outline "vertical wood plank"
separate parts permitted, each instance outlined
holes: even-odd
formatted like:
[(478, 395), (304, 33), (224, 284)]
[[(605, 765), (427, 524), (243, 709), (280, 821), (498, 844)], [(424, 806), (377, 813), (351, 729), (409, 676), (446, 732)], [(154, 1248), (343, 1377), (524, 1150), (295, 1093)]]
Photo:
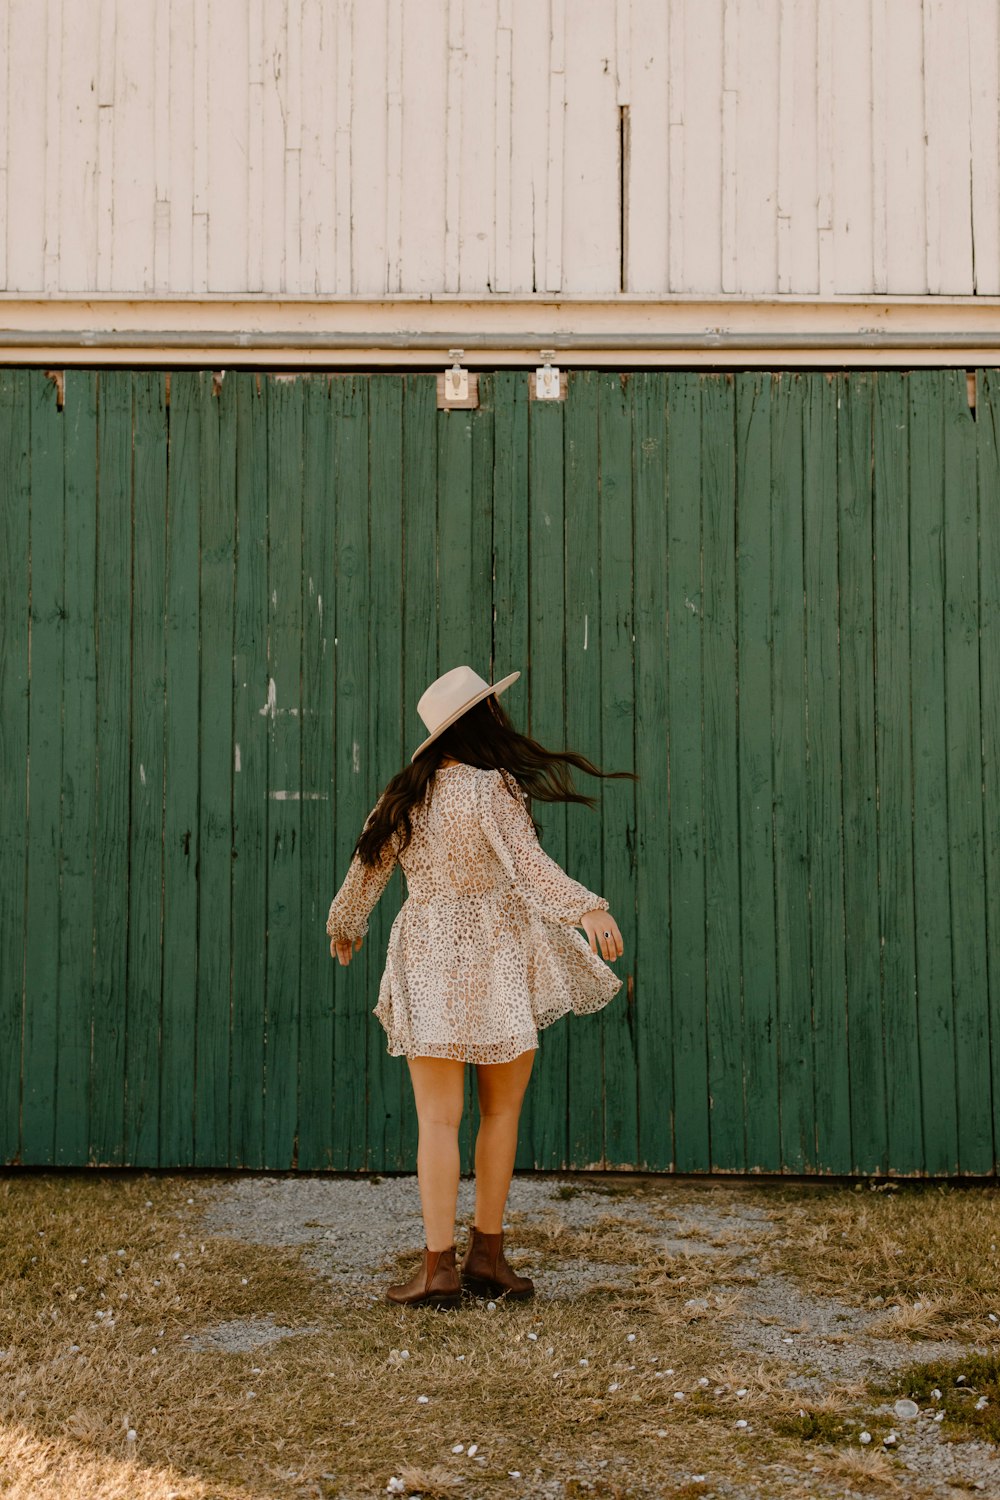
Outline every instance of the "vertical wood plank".
[[(599, 377), (599, 489), (598, 570), (601, 616), (601, 764), (608, 769), (635, 771), (634, 722), (635, 697), (634, 654), (632, 440), (632, 394), (630, 377), (607, 371)], [(636, 946), (635, 892), (636, 808), (635, 783), (624, 779), (600, 781), (602, 884), (597, 889), (606, 895), (622, 931), (624, 953), (615, 968), (624, 982), (614, 1001), (600, 1011), (604, 1061), (604, 1160), (628, 1167), (638, 1162), (638, 1110), (635, 1041), (634, 968)]]
[[(581, 691), (569, 691), (566, 702), (566, 743), (598, 765), (604, 767), (601, 706), (605, 689), (601, 635), (602, 623), (598, 548), (599, 524), (599, 464), (598, 435), (600, 374), (590, 370), (570, 372), (564, 424), (564, 489), (567, 524), (565, 586), (567, 651), (580, 660)], [(569, 1166), (583, 1169), (602, 1165), (604, 1142), (604, 1029), (599, 1015), (571, 1018), (568, 1042), (568, 1090)], [(567, 867), (570, 873), (588, 888), (603, 894), (604, 868), (602, 858), (603, 805), (599, 790), (596, 809), (573, 803), (566, 807)], [(607, 896), (614, 911), (613, 895)]]
[(236, 535), (233, 682), (234, 686), (232, 944), (232, 1018), (230, 1126), (230, 1165), (261, 1169), (266, 1163), (264, 1132), (266, 931), (268, 919), (268, 836), (269, 742), (267, 709), (270, 701), (268, 654), (268, 411), (272, 386), (263, 376), (249, 372), (231, 372), (236, 389), (237, 433), (236, 478)]
[(983, 1173), (995, 1170), (991, 1113), (991, 1087), (982, 800), (982, 726), (980, 705), (979, 582), (979, 508), (976, 481), (976, 426), (968, 405), (964, 370), (946, 370), (934, 375), (935, 392), (944, 422), (945, 591), (945, 662), (947, 685), (946, 744), (949, 836), (949, 881), (953, 935), (952, 953), (959, 1166), (963, 1173)]
[(512, 95), (511, 150), (510, 291), (529, 292), (544, 289), (548, 239), (546, 217), (549, 134), (551, 33), (548, 6), (539, 6), (532, 0), (512, 0)]
[(440, 289), (444, 268), (446, 96), (447, 56), (447, 0), (426, 0), (417, 8), (403, 4), (401, 49), (402, 67), (401, 236), (401, 286), (412, 292)]
[(335, 290), (342, 295), (350, 295), (354, 290), (352, 227), (353, 173), (352, 148), (352, 114), (354, 83), (354, 56), (352, 30), (352, 0), (337, 0), (336, 21), (336, 82), (334, 103), (336, 120), (335, 177), (335, 257), (336, 271)]
[(799, 375), (781, 374), (772, 385), (772, 446), (771, 565), (775, 586), (772, 596), (773, 739), (775, 911), (777, 937), (779, 1068), (779, 1096), (782, 1166), (785, 1171), (802, 1172), (816, 1167), (813, 1044), (810, 1005), (808, 850), (808, 806), (806, 756), (806, 695), (804, 645), (805, 630), (803, 560), (803, 427), (804, 381)]
[(837, 493), (837, 389), (833, 376), (815, 370), (807, 376), (803, 434), (803, 533), (806, 645), (809, 897), (812, 1019), (816, 1076), (815, 1105), (817, 1163), (825, 1171), (848, 1173), (852, 1163), (844, 935), (844, 886), (842, 836), (842, 768), (840, 702), (840, 629), (837, 567), (839, 548)]
[[(58, 217), (58, 273), (60, 289), (68, 291), (97, 286), (97, 159), (99, 106), (96, 90), (92, 87), (98, 59), (99, 30), (94, 23), (94, 8), (71, 5), (62, 7), (63, 64), (57, 96), (59, 104), (59, 173), (56, 206)], [(6, 106), (0, 108), (0, 178), (6, 178), (9, 145), (4, 137)], [(3, 34), (9, 22), (9, 7), (4, 7), (4, 15), (0, 22), (0, 56), (8, 57)], [(6, 235), (0, 235), (0, 287), (9, 285), (2, 265), (6, 251)], [(13, 220), (0, 197), (0, 210), (7, 225)], [(17, 122), (14, 139), (21, 142), (21, 121)], [(164, 128), (167, 109), (163, 106)]]
[(158, 1165), (160, 1122), (160, 1030), (162, 1022), (163, 944), (165, 608), (166, 460), (167, 437), (164, 380), (161, 372), (133, 373), (133, 515), (130, 816), (126, 1036), (125, 1153), (131, 1165)]
[[(99, 624), (95, 610), (96, 548), (97, 372), (90, 370), (66, 370), (63, 414), (65, 467), (65, 632), (63, 701), (62, 826), (62, 900), (65, 918), (60, 929), (60, 1013), (55, 1110), (55, 1159), (58, 1164), (83, 1165), (88, 1160), (95, 897), (94, 891), (96, 755), (96, 637)], [(8, 771), (5, 765), (0, 773), (7, 797), (18, 798), (24, 770)], [(4, 692), (0, 687), (0, 715), (6, 718)], [(16, 615), (9, 621), (16, 642), (18, 622)], [(12, 709), (14, 740), (17, 734), (17, 718)], [(0, 946), (6, 934), (0, 917)], [(20, 958), (20, 932), (15, 950)], [(8, 473), (0, 457), (0, 473)]]
[(841, 722), (843, 750), (843, 812), (846, 969), (852, 1158), (851, 1171), (866, 1173), (888, 1170), (884, 1036), (879, 969), (878, 882), (876, 800), (872, 472), (872, 410), (874, 382), (870, 374), (852, 371), (839, 377), (837, 436), (838, 516), (840, 543)]
[[(735, 139), (730, 152), (736, 176), (735, 233), (737, 241), (732, 248), (736, 272), (734, 290), (749, 292), (777, 285), (777, 228), (776, 209), (778, 180), (779, 10), (774, 4), (748, 6), (744, 3), (727, 12), (727, 37), (730, 23), (735, 27), (735, 79), (727, 88), (735, 91)], [(752, 179), (754, 187), (746, 190)]]
[(831, 114), (833, 133), (833, 260), (837, 292), (868, 292), (874, 285), (874, 224), (880, 205), (873, 190), (874, 158), (872, 120), (873, 71), (872, 34), (872, 0), (852, 0), (852, 4), (835, 7), (836, 20), (832, 29)]
[[(553, 175), (558, 167), (562, 179), (550, 177), (550, 193), (559, 193), (560, 203), (549, 202), (550, 226), (554, 212), (561, 213), (562, 251), (559, 270), (551, 261), (557, 231), (551, 226), (549, 250), (552, 277), (548, 289), (576, 293), (618, 291), (620, 284), (618, 113), (613, 65), (615, 41), (615, 10), (603, 0), (573, 0), (571, 20), (565, 31), (565, 109), (559, 111), (560, 128), (563, 132), (561, 157), (552, 159)], [(605, 212), (594, 214), (595, 195), (605, 206)]]
[[(633, 398), (635, 673), (635, 705), (636, 833), (634, 887), (635, 925), (634, 981), (638, 1122), (638, 1166), (644, 1170), (669, 1170), (673, 1168), (671, 1124), (674, 1106), (671, 1048), (673, 998), (668, 960), (670, 807), (667, 770), (670, 724), (667, 707), (669, 645), (668, 600), (668, 530), (666, 468), (668, 444), (667, 390), (670, 377), (661, 372), (641, 372), (632, 376)], [(613, 967), (619, 974), (627, 955)]]
[(301, 666), (302, 612), (301, 584), (303, 483), (302, 470), (303, 381), (284, 380), (268, 377), (268, 642), (268, 739), (266, 1005), (264, 1130), (266, 1165), (283, 1169), (295, 1165), (297, 1146), (297, 1081), (299, 1050), (301, 851)]
[[(334, 491), (330, 378), (319, 373), (303, 380), (303, 504), (301, 578), (303, 621), (302, 656), (302, 760), (300, 961), (301, 965), (298, 1158), (299, 1169), (316, 1171), (330, 1166), (332, 1160), (333, 1096), (334, 963), (325, 931), (326, 916), (337, 884), (332, 855), (334, 720), (333, 627), (335, 623)], [(364, 967), (363, 951), (353, 961)]]
[(544, 259), (536, 253), (535, 264), (544, 267), (544, 279), (538, 290), (562, 291), (565, 272), (564, 199), (567, 190), (566, 133), (565, 116), (568, 104), (568, 94), (566, 73), (567, 59), (566, 0), (549, 0), (550, 36), (547, 121), (548, 141), (544, 202), (545, 236)]
[(969, 0), (969, 33), (971, 192), (973, 291), (981, 296), (1000, 294), (1000, 148), (997, 100), (1000, 95), (1000, 12), (993, 0)]
[(913, 1084), (920, 1076), (919, 1025), (917, 1013), (912, 816), (913, 761), (909, 728), (911, 686), (909, 518), (907, 498), (911, 471), (906, 378), (895, 372), (879, 372), (875, 377), (874, 479), (876, 708), (879, 892), (882, 1010), (885, 1025), (889, 1159), (898, 1173), (922, 1171), (925, 1161), (920, 1091)]
[(257, 232), (248, 219), (247, 167), (250, 144), (250, 118), (247, 82), (250, 65), (245, 0), (216, 0), (208, 9), (206, 95), (203, 107), (210, 126), (204, 144), (208, 159), (210, 231), (207, 244), (208, 288), (213, 291), (240, 290), (248, 284), (248, 245)]
[[(372, 773), (368, 670), (370, 599), (370, 527), (368, 481), (368, 415), (367, 382), (359, 376), (337, 376), (332, 386), (336, 487), (336, 605), (335, 666), (336, 716), (334, 749), (336, 814), (335, 841), (335, 890), (348, 869), (352, 849), (377, 795)], [(365, 1159), (366, 1126), (363, 1078), (369, 1037), (368, 1022), (374, 997), (369, 1002), (367, 966), (350, 964), (346, 969), (335, 963), (335, 1079), (334, 1100), (335, 1162), (349, 1166)]]
[[(404, 377), (394, 375), (370, 377), (371, 612), (379, 627), (371, 632), (369, 642), (369, 700), (372, 785), (378, 793), (405, 764), (419, 739), (409, 743), (405, 718), (403, 620), (400, 604), (403, 597), (403, 427)], [(370, 1013), (376, 1003), (392, 924), (405, 895), (405, 878), (398, 866), (371, 917), (368, 937), (368, 1040), (367, 1161), (372, 1170), (401, 1168), (401, 1141), (408, 1071), (405, 1061), (388, 1055), (386, 1032)]]
[[(884, 75), (875, 74), (874, 89), (884, 91), (884, 107), (876, 109), (873, 153), (885, 159), (887, 242), (886, 292), (924, 294), (928, 289), (927, 236), (927, 192), (925, 176), (925, 131), (923, 5), (915, 6), (908, 0), (886, 0), (886, 34), (891, 38)], [(878, 131), (884, 121), (884, 136)]]
[[(195, 123), (192, 97), (195, 13), (194, 8), (171, 5), (169, 9), (169, 102), (164, 104), (165, 122), (169, 138), (169, 175), (168, 192), (170, 211), (168, 253), (170, 284), (173, 289), (191, 289), (194, 285), (193, 250), (194, 133)], [(248, 199), (248, 221), (259, 226), (262, 222), (262, 206), (254, 192), (254, 175), (259, 157), (254, 136), (251, 131), (248, 161), (249, 186)], [(260, 290), (260, 284), (254, 275), (254, 260), (258, 252), (258, 237), (252, 234), (248, 248), (247, 291)], [(102, 169), (98, 174), (98, 194), (107, 180), (109, 195), (113, 176), (102, 149), (99, 161)], [(248, 55), (251, 60), (260, 56), (251, 25), (248, 42)], [(103, 146), (104, 121), (112, 118), (111, 109), (99, 109), (99, 129)], [(250, 16), (264, 0), (250, 0)], [(103, 228), (99, 224), (99, 245)]]
[(29, 713), (29, 649), (30, 465), (26, 435), (30, 433), (30, 371), (7, 369), (0, 371), (0, 643), (0, 778), (4, 789), (0, 839), (0, 1113), (0, 1161), (7, 1164), (21, 1159), (21, 1064), (26, 912), (27, 784)]
[[(176, 371), (171, 380), (168, 492), (166, 509), (165, 776), (163, 875), (163, 994), (160, 1063), (162, 1110), (158, 1165), (184, 1166), (200, 1158), (203, 1165), (228, 1159), (228, 1079), (211, 1079), (210, 1061), (200, 1048), (202, 1015), (216, 1001), (209, 984), (210, 970), (227, 974), (225, 1009), (228, 1023), (229, 915), (204, 901), (214, 862), (209, 839), (224, 809), (207, 804), (204, 822), (199, 819), (200, 748), (218, 746), (228, 769), (232, 725), (230, 703), (201, 701), (200, 666), (215, 646), (216, 620), (200, 618), (199, 571), (212, 568), (213, 558), (205, 555), (198, 496), (203, 496), (210, 515), (220, 511), (219, 478), (211, 435), (202, 432), (214, 415), (202, 396), (206, 387), (211, 401), (211, 377), (207, 372)], [(206, 1119), (199, 1110), (196, 1137), (195, 1103), (205, 1103)], [(213, 1107), (221, 1112), (221, 1132), (212, 1116)], [(228, 1061), (228, 1024), (225, 1034)]]
[(945, 557), (948, 524), (944, 509), (943, 424), (937, 372), (914, 370), (902, 378), (908, 399), (910, 539), (909, 611), (911, 660), (920, 664), (913, 676), (910, 706), (913, 791), (913, 878), (916, 895), (915, 938), (917, 1008), (921, 1062), (919, 1093), (925, 1132), (924, 1171), (945, 1175), (958, 1171), (958, 1147), (954, 1020), (952, 990), (952, 925), (947, 898), (949, 858), (949, 820), (946, 751), (947, 684), (944, 655)]
[(495, 292), (511, 291), (512, 235), (512, 130), (513, 0), (497, 0), (495, 77), (493, 85), (494, 113), (493, 135), (494, 145), (493, 179), (494, 193), (491, 257), (493, 272), (491, 286)]
[(129, 778), (131, 607), (133, 530), (131, 471), (133, 436), (132, 383), (129, 371), (101, 371), (98, 381), (97, 660), (97, 763), (95, 892), (103, 905), (94, 936), (93, 1090), (90, 1157), (95, 1165), (125, 1164), (124, 1118), (129, 886)]
[(980, 535), (979, 571), (982, 714), (984, 858), (988, 975), (988, 990), (994, 1162), (1000, 1159), (1000, 506), (996, 503), (1000, 490), (1000, 372), (994, 369), (977, 371), (977, 396), (976, 417)]
[[(149, 23), (149, 12), (134, 6), (117, 6), (114, 15), (113, 236), (111, 264), (112, 286), (145, 293), (153, 290), (155, 187), (149, 164), (154, 161), (154, 92), (150, 85), (154, 75), (154, 29)], [(195, 101), (199, 97), (195, 79)], [(135, 86), (140, 78), (145, 86)]]
[(738, 374), (735, 378), (736, 426), (736, 584), (737, 610), (740, 963), (743, 987), (742, 1048), (746, 1120), (746, 1168), (758, 1171), (780, 1172), (778, 1029), (773, 829), (774, 790), (771, 748), (772, 684), (771, 680), (772, 596), (779, 584), (771, 572), (771, 399), (773, 378), (769, 372)]
[(947, 0), (923, 0), (924, 43), (923, 70), (925, 125), (927, 288), (928, 293), (972, 294), (973, 288), (973, 248), (971, 202), (972, 167), (970, 133), (971, 112), (969, 15), (967, 7), (950, 5)]
[[(231, 1042), (235, 1005), (232, 983), (234, 828), (233, 820), (235, 717), (234, 713), (235, 589), (239, 374), (229, 370), (217, 395), (206, 371), (198, 388), (203, 473), (199, 483), (201, 540), (199, 601), (200, 623), (198, 870), (198, 960), (195, 1098), (195, 1162), (201, 1166), (231, 1160)], [(205, 936), (219, 933), (223, 939), (205, 944)]]
[(704, 800), (706, 912), (706, 966), (711, 1157), (713, 1165), (745, 1167), (743, 1017), (740, 963), (739, 823), (737, 705), (735, 529), (735, 388), (731, 374), (702, 377), (702, 475)]
[(54, 1159), (54, 1123), (59, 1012), (59, 939), (62, 929), (61, 894), (61, 807), (63, 728), (62, 722), (65, 634), (64, 526), (65, 522), (63, 427), (56, 406), (56, 388), (39, 369), (29, 373), (30, 424), (22, 436), (29, 448), (31, 483), (30, 518), (29, 754), (24, 1028), (23, 1033), (23, 1159), (26, 1164), (51, 1164)]
[[(43, 285), (43, 250), (45, 238), (45, 196), (37, 189), (44, 170), (44, 145), (46, 129), (46, 89), (38, 87), (38, 80), (45, 78), (49, 28), (43, 13), (40, 21), (38, 0), (10, 0), (3, 8), (8, 24), (8, 48), (5, 73), (4, 105), (8, 118), (8, 152), (5, 161), (8, 209), (5, 215), (6, 291), (37, 290)], [(14, 131), (18, 140), (30, 144), (30, 149), (13, 150)], [(110, 172), (106, 184), (110, 193)], [(16, 234), (9, 227), (17, 224)]]
[[(728, 133), (731, 109), (726, 110), (724, 90), (731, 86), (724, 77), (725, 19), (724, 0), (683, 0), (670, 11), (670, 67), (672, 81), (679, 75), (692, 78), (697, 67), (700, 86), (685, 88), (683, 98), (683, 130), (679, 177), (674, 137), (680, 126), (671, 92), (671, 210), (669, 230), (670, 291), (707, 291), (711, 288), (733, 287), (731, 226), (733, 178), (725, 169), (731, 166), (731, 137)], [(674, 24), (679, 14), (683, 15), (683, 29)], [(725, 282), (723, 278), (723, 255), (726, 259)]]
[(674, 1159), (678, 1172), (707, 1170), (710, 1165), (710, 1143), (705, 928), (706, 920), (703, 755), (704, 748), (703, 655), (704, 580), (702, 570), (702, 386), (696, 373), (677, 372), (668, 381), (669, 606), (670, 640), (668, 716), (671, 728), (669, 748), (670, 822), (670, 958), (673, 1007)]
[[(567, 603), (564, 564), (566, 528), (569, 523), (564, 471), (564, 403), (529, 403), (529, 501), (527, 513), (529, 594), (528, 615), (530, 671), (525, 673), (528, 704), (528, 733), (546, 747), (561, 748), (568, 743), (565, 718), (569, 664), (578, 660), (573, 646), (567, 640)], [(566, 1162), (568, 1026), (586, 1024), (586, 1019), (568, 1016), (540, 1032), (533, 1081), (525, 1100), (519, 1154), (526, 1167), (555, 1169)], [(567, 804), (539, 802), (531, 805), (532, 816), (541, 825), (543, 846), (553, 859), (567, 868)]]

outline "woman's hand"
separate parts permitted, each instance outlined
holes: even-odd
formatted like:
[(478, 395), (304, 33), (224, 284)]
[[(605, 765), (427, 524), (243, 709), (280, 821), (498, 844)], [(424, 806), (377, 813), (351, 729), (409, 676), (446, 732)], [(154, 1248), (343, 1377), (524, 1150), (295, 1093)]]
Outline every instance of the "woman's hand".
[(591, 949), (607, 960), (613, 961), (623, 954), (623, 942), (621, 933), (616, 922), (609, 912), (602, 909), (596, 909), (583, 914), (579, 924), (586, 932)]
[(359, 936), (353, 940), (331, 940), (331, 956), (336, 956), (343, 967), (350, 963), (353, 952), (357, 951), (362, 947), (363, 938)]

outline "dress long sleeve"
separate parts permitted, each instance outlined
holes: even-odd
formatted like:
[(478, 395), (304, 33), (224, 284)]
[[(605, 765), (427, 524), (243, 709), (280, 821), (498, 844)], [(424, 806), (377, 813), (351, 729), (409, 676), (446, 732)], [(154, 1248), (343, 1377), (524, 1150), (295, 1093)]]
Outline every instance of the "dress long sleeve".
[(578, 926), (584, 913), (597, 909), (609, 910), (609, 901), (570, 877), (541, 847), (527, 807), (523, 789), (515, 783), (516, 800), (507, 789), (501, 771), (487, 770), (480, 777), (479, 808), (483, 830), (519, 896), (544, 917), (571, 926)]
[[(384, 890), (397, 862), (395, 836), (383, 848), (381, 862), (374, 867), (364, 865), (357, 854), (353, 856), (345, 878), (331, 904), (326, 924), (326, 931), (329, 937), (337, 941), (352, 941), (368, 932), (368, 917)], [(373, 809), (365, 823), (366, 828), (377, 809)]]

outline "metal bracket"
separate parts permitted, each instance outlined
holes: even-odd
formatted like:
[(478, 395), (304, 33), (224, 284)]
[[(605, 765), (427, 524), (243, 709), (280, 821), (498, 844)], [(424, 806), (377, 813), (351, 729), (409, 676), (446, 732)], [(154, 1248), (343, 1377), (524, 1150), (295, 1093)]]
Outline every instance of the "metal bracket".
[(559, 368), (552, 365), (551, 361), (556, 357), (556, 350), (540, 350), (540, 356), (544, 363), (535, 369), (535, 399), (559, 400), (561, 396), (561, 381)]
[(445, 371), (444, 390), (445, 403), (452, 403), (467, 402), (469, 394), (468, 370), (462, 367), (460, 362), (464, 355), (464, 349), (449, 349), (449, 356), (453, 361), (451, 368)]

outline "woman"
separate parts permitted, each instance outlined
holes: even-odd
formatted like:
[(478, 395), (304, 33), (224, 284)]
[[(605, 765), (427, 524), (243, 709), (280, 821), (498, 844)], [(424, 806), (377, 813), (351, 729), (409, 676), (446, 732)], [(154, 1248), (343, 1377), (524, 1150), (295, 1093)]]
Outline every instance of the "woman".
[[(635, 779), (632, 772), (602, 772), (579, 753), (551, 751), (516, 731), (497, 697), (520, 676), (517, 670), (492, 685), (464, 664), (436, 679), (420, 698), (417, 711), (430, 733), (383, 791), (358, 838), (347, 875), (330, 908), (326, 929), (341, 966), (349, 963), (368, 929), (368, 917), (398, 860), (406, 875), (408, 894), (390, 929), (386, 963), (374, 1012), (387, 1033), (389, 1054), (407, 1056), (419, 1121), (417, 1166), (426, 1244), (421, 1266), (409, 1281), (386, 1289), (393, 1303), (455, 1304), (463, 1287), (479, 1296), (532, 1296), (533, 1282), (514, 1273), (504, 1258), (502, 1221), (514, 1165), (520, 1112), (537, 1045), (537, 1031), (569, 1011), (585, 1015), (605, 1006), (623, 983), (606, 964), (623, 954), (622, 936), (604, 898), (570, 878), (540, 847), (525, 793), (547, 801), (595, 802), (576, 792), (566, 768)], [(460, 1168), (458, 1142), (466, 1062), (475, 1063), (481, 1120), (475, 1146), (476, 1214), (461, 1269), (457, 1268), (454, 1235)]]

